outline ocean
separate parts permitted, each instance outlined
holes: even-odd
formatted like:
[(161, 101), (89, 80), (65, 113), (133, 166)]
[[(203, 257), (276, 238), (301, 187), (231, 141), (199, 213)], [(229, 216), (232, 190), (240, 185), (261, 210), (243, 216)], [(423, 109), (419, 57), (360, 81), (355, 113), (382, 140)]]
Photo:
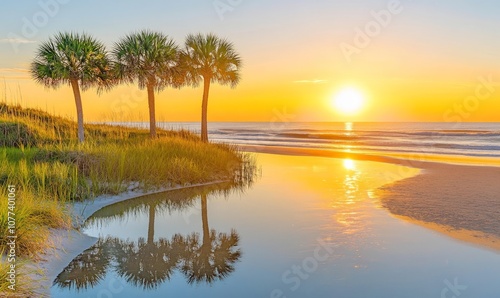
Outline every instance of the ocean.
[[(209, 136), (212, 141), (243, 145), (257, 145), (328, 149), (344, 152), (363, 153), (378, 152), (456, 156), (489, 157), (500, 157), (500, 123), (401, 123), (343, 123), (339, 122), (319, 123), (267, 123), (262, 122), (242, 123), (217, 122), (209, 124)], [(164, 122), (157, 125), (166, 129), (185, 129), (198, 133), (200, 123), (174, 123)], [(128, 123), (125, 125), (147, 128), (148, 123)]]

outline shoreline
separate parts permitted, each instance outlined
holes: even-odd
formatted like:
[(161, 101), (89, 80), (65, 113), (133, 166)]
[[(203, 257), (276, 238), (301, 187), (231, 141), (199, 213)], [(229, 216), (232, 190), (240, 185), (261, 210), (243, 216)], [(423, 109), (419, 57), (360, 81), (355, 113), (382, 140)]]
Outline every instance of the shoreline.
[(103, 195), (88, 201), (75, 203), (70, 205), (73, 224), (73, 229), (68, 230), (52, 229), (48, 241), (53, 247), (40, 254), (40, 261), (32, 264), (29, 266), (44, 271), (43, 275), (34, 276), (34, 282), (39, 284), (38, 290), (34, 293), (43, 297), (50, 297), (50, 289), (54, 280), (74, 258), (96, 243), (98, 239), (82, 233), (79, 229), (83, 223), (97, 211), (110, 205), (144, 196), (150, 195), (182, 189), (192, 188), (217, 184), (225, 182), (226, 181), (215, 181), (211, 182), (182, 186), (166, 187), (151, 191), (134, 190), (130, 190), (117, 195)]
[(468, 243), (500, 253), (500, 166), (496, 165), (500, 162), (495, 159), (495, 163), (478, 165), (458, 163), (456, 159), (436, 158), (429, 160), (408, 160), (390, 156), (339, 152), (329, 150), (300, 148), (257, 146), (240, 146), (240, 149), (258, 153), (279, 154), (284, 155), (313, 156), (350, 159), (389, 163), (402, 166), (401, 171), (406, 167), (417, 168), (422, 171), (419, 175), (405, 179), (399, 179), (374, 191), (382, 207), (395, 217), (440, 233), (459, 241)]
[(422, 169), (424, 170), (429, 167), (443, 164), (461, 166), (492, 167), (500, 167), (500, 159), (476, 157), (458, 156), (445, 156), (420, 154), (410, 154), (387, 152), (367, 152), (363, 153), (353, 152), (344, 152), (327, 149), (316, 148), (298, 147), (271, 146), (257, 145), (237, 145), (242, 151), (258, 153), (264, 153), (285, 155), (306, 156), (312, 156), (338, 158), (340, 159), (347, 158), (358, 160), (372, 161), (379, 162), (390, 163), (404, 166)]

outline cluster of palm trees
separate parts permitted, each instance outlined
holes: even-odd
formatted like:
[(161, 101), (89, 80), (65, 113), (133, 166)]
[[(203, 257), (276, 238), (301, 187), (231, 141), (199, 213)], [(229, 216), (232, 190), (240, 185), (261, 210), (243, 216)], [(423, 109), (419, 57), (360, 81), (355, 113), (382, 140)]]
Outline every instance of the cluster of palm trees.
[(103, 43), (89, 35), (69, 32), (59, 33), (40, 45), (36, 56), (31, 65), (31, 74), (35, 81), (48, 87), (57, 88), (64, 84), (70, 85), (73, 90), (77, 112), (79, 142), (84, 142), (83, 109), (80, 91), (95, 87), (99, 93), (122, 83), (137, 83), (139, 88), (147, 90), (148, 98), (151, 138), (157, 138), (156, 126), (155, 93), (161, 91), (167, 87), (179, 88), (183, 86), (197, 86), (203, 82), (204, 87), (202, 105), (201, 137), (204, 142), (208, 142), (207, 116), (209, 92), (211, 83), (218, 83), (235, 87), (240, 81), (241, 60), (232, 43), (213, 34), (195, 34), (187, 37), (183, 48), (179, 47), (171, 38), (160, 32), (144, 30), (126, 36), (119, 40), (109, 53)]

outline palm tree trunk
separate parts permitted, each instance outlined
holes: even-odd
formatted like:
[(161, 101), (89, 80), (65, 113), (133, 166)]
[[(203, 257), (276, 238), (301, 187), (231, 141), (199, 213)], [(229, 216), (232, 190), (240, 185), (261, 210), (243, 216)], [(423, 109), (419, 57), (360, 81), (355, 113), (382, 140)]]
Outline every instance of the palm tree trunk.
[(206, 244), (208, 243), (206, 242), (210, 242), (209, 237), (210, 239), (210, 234), (208, 221), (207, 202), (207, 196), (206, 194), (202, 194), (201, 197), (202, 216), (203, 232), (203, 243)]
[(156, 127), (155, 106), (155, 101), (154, 86), (153, 84), (149, 84), (147, 85), (148, 99), (149, 110), (150, 122), (150, 134), (151, 138), (156, 138), (157, 136)]
[(149, 208), (149, 217), (148, 234), (148, 238), (147, 242), (148, 244), (152, 244), (154, 241), (154, 236), (155, 218), (156, 204), (152, 204)]
[(78, 134), (78, 141), (81, 143), (85, 142), (84, 141), (84, 125), (83, 120), (84, 122), (82, 102), (78, 80), (71, 80), (71, 83), (75, 99), (76, 108), (77, 112)]
[(208, 101), (210, 86), (210, 78), (205, 77), (204, 80), (204, 90), (202, 104), (202, 113), (201, 134), (201, 138), (203, 142), (208, 142), (208, 136), (207, 119), (208, 105)]

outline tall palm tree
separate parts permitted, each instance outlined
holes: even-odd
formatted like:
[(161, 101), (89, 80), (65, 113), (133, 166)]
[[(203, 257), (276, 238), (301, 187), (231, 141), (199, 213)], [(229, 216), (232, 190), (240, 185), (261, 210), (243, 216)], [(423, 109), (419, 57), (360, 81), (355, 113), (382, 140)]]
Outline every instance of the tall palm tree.
[(40, 45), (36, 56), (31, 65), (31, 74), (36, 82), (55, 89), (59, 87), (63, 84), (69, 84), (73, 90), (76, 105), (78, 125), (78, 138), (79, 142), (84, 142), (84, 120), (82, 102), (80, 91), (94, 86), (98, 86), (98, 92), (104, 89), (112, 87), (112, 80), (110, 73), (111, 64), (106, 50), (104, 44), (86, 34), (70, 33), (65, 33), (59, 33)]
[(112, 52), (115, 64), (115, 75), (121, 81), (128, 83), (132, 83), (137, 82), (140, 89), (147, 89), (150, 121), (150, 134), (153, 139), (157, 136), (156, 127), (155, 96), (155, 92), (159, 92), (168, 86), (180, 87), (178, 79), (179, 67), (179, 48), (172, 39), (162, 33), (144, 30), (126, 36), (116, 43)]
[(202, 103), (201, 137), (203, 142), (208, 142), (207, 118), (208, 106), (208, 100), (211, 83), (218, 83), (234, 87), (240, 82), (240, 70), (242, 63), (240, 56), (235, 50), (232, 43), (213, 34), (199, 34), (195, 35), (190, 35), (186, 38), (185, 45), (182, 55), (182, 62), (186, 69), (186, 74), (189, 83), (196, 87), (203, 80), (204, 88)]

